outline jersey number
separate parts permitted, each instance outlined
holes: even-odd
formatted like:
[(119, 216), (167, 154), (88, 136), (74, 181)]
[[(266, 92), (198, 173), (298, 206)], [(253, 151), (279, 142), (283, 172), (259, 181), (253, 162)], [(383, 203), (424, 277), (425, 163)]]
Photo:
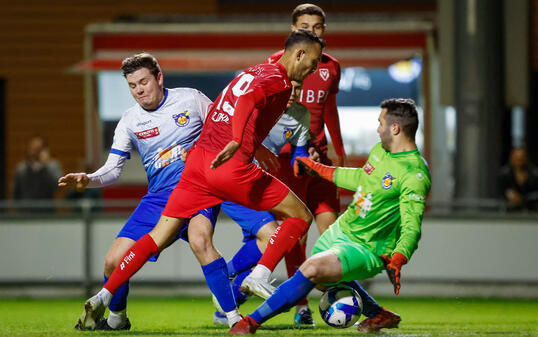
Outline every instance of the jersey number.
[[(232, 88), (232, 92), (234, 96), (239, 97), (245, 93), (248, 89), (250, 85), (254, 78), (254, 75), (243, 73), (239, 75), (239, 79)], [(221, 110), (221, 105), (223, 110), (231, 116), (235, 115), (234, 114), (235, 108), (231, 106), (231, 104), (227, 101), (223, 101), (225, 97), (230, 85), (228, 85), (223, 91), (219, 102), (216, 110)]]

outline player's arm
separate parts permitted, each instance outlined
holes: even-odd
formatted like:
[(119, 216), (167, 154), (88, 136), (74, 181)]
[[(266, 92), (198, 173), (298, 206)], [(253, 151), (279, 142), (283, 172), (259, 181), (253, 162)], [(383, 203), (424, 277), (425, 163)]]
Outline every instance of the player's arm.
[(75, 188), (80, 191), (84, 190), (86, 188), (95, 188), (102, 187), (113, 184), (119, 177), (128, 158), (130, 158), (130, 151), (132, 144), (127, 132), (123, 117), (118, 123), (115, 131), (113, 144), (106, 162), (103, 166), (93, 173), (89, 174), (83, 173), (70, 173), (58, 179), (58, 186), (66, 186)]
[(339, 120), (336, 99), (336, 93), (329, 93), (326, 101), (324, 107), (324, 120), (330, 135), (333, 146), (336, 154), (338, 158), (337, 161), (337, 166), (345, 166), (347, 159), (344, 149)]
[(360, 168), (350, 168), (329, 166), (316, 162), (309, 158), (297, 157), (294, 166), (294, 173), (296, 176), (300, 176), (306, 173), (313, 176), (317, 176), (329, 181), (333, 182), (339, 187), (354, 191), (356, 190), (359, 183), (359, 180), (363, 170)]
[[(298, 124), (297, 128), (297, 132), (294, 132), (294, 135), (290, 141), (291, 147), (292, 158), (291, 159), (291, 165), (293, 168), (297, 157), (307, 157), (311, 159), (315, 160), (313, 153), (311, 156), (308, 150), (310, 138), (310, 132), (309, 128), (310, 124), (310, 113), (308, 109), (302, 105), (298, 103), (294, 103), (291, 107), (302, 110), (301, 117)], [(319, 157), (317, 153), (315, 154)]]
[(429, 178), (424, 173), (414, 171), (409, 173), (402, 178), (402, 186), (399, 200), (401, 221), (400, 228), (400, 235), (391, 256), (384, 255), (380, 256), (383, 260), (389, 279), (393, 285), (395, 294), (399, 295), (401, 270), (402, 266), (406, 264), (418, 246), (418, 242), (421, 236), (421, 225), (425, 207), (425, 201), (431, 185)]
[(216, 157), (211, 164), (211, 169), (215, 169), (231, 158), (240, 147), (243, 139), (243, 132), (250, 117), (254, 109), (263, 107), (266, 102), (266, 97), (263, 89), (257, 87), (250, 89), (244, 94), (239, 97), (236, 102), (234, 113), (232, 120), (232, 139)]

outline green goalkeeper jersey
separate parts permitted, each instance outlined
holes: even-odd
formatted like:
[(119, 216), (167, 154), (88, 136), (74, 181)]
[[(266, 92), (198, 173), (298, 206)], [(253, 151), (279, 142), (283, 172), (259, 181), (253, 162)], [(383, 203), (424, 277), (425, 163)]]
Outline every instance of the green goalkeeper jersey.
[(337, 220), (343, 233), (350, 237), (354, 241), (365, 246), (377, 256), (384, 254), (390, 255), (394, 252), (400, 252), (409, 259), (417, 247), (421, 232), (421, 224), (425, 207), (425, 200), (431, 186), (431, 180), (428, 168), (426, 163), (417, 150), (395, 153), (391, 153), (383, 149), (380, 142), (374, 146), (370, 153), (367, 161), (363, 168), (348, 168), (340, 167), (335, 170), (334, 181), (336, 185), (343, 188), (356, 191), (352, 202), (347, 209)]

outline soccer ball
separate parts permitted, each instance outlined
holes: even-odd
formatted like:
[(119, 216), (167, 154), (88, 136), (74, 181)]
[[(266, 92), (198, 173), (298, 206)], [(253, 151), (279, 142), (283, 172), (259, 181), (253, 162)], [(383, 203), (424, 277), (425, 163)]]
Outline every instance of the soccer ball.
[(362, 311), (362, 300), (356, 291), (349, 286), (341, 285), (337, 285), (326, 290), (321, 296), (319, 304), (319, 311), (324, 321), (330, 326), (337, 328), (346, 328), (351, 326), (358, 321)]

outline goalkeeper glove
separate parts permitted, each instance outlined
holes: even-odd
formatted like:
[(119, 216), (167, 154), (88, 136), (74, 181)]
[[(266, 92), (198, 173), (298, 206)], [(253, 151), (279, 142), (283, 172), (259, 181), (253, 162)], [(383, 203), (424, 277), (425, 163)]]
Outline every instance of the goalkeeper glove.
[(390, 280), (394, 287), (394, 291), (397, 296), (399, 293), (400, 285), (401, 267), (407, 263), (407, 258), (402, 254), (396, 251), (391, 258), (384, 254), (381, 255), (381, 259), (382, 259), (385, 266), (385, 269)]
[(327, 166), (314, 161), (306, 157), (297, 157), (294, 163), (294, 175), (297, 177), (304, 175), (306, 173), (313, 176), (320, 177), (329, 181), (333, 182), (334, 173), (337, 168), (332, 166)]

